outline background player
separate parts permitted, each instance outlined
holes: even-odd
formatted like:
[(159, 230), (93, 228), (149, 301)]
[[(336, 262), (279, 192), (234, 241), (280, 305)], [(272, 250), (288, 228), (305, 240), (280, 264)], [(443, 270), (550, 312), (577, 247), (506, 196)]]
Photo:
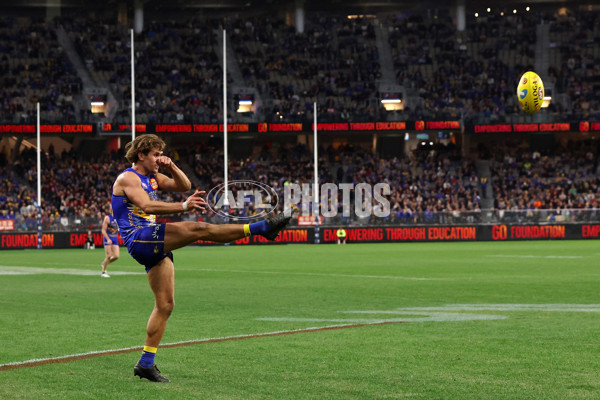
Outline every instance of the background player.
[(119, 244), (117, 235), (118, 233), (118, 226), (113, 216), (111, 207), (109, 205), (109, 210), (103, 219), (102, 228), (103, 243), (105, 252), (105, 258), (101, 264), (102, 268), (101, 277), (108, 278), (111, 276), (106, 272), (107, 265), (115, 261), (119, 258), (120, 254)]

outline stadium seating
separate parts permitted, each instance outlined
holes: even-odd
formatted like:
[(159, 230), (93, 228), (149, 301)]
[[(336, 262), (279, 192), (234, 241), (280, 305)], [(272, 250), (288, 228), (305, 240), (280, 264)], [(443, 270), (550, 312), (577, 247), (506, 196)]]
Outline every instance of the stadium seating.
[(42, 120), (52, 122), (75, 122), (75, 110), (73, 106), (73, 96), (81, 91), (82, 83), (58, 42), (53, 23), (27, 18), (0, 17), (0, 71), (2, 76), (0, 80), (0, 120), (5, 123), (34, 123), (36, 119), (36, 102), (40, 103)]
[[(206, 17), (182, 21), (149, 21), (136, 39), (136, 116), (139, 123), (217, 123), (223, 119), (220, 28), (225, 27), (239, 75), (229, 72), (231, 86), (254, 88), (262, 99), (255, 116), (256, 122), (312, 122), (312, 103), (317, 101), (320, 122), (447, 119), (475, 122), (526, 122), (532, 119), (519, 111), (514, 86), (521, 73), (535, 67), (536, 42), (548, 43), (547, 71), (540, 71), (553, 95), (553, 102), (541, 118), (545, 121), (575, 122), (600, 118), (600, 80), (597, 11), (534, 13), (467, 15), (466, 30), (459, 32), (447, 11), (351, 18), (335, 13), (307, 13), (304, 33), (299, 33), (278, 16), (259, 14), (246, 18), (232, 16), (218, 20)], [(99, 18), (62, 17), (53, 21), (4, 17), (0, 18), (1, 119), (3, 123), (33, 123), (35, 102), (41, 100), (43, 122), (74, 122), (81, 118), (73, 98), (82, 92), (83, 82), (56, 38), (58, 27), (64, 29), (93, 81), (113, 93), (119, 105), (113, 122), (130, 122), (130, 88), (129, 31), (117, 21)], [(322, 149), (320, 180), (338, 183), (388, 182), (392, 189), (390, 218), (374, 221), (344, 220), (348, 223), (404, 223), (471, 222), (481, 216), (480, 182), (473, 155), (460, 156), (458, 152), (439, 145), (433, 153), (425, 152), (402, 158), (386, 158), (348, 144)], [(545, 209), (587, 209), (599, 207), (598, 147), (570, 144), (542, 154), (527, 148), (517, 155), (511, 147), (496, 149), (491, 165), (494, 206), (499, 220), (519, 217), (505, 211)], [(83, 161), (73, 153), (47, 154), (51, 167), (42, 190), (48, 206), (43, 213), (48, 226), (100, 218), (109, 199), (106, 189), (123, 166), (123, 158), (106, 154), (97, 159)], [(282, 146), (276, 149), (254, 149), (250, 157), (230, 157), (230, 179), (250, 179), (265, 182), (282, 194), (285, 182), (312, 183), (312, 156), (304, 145)], [(33, 155), (24, 151), (17, 167), (2, 167), (0, 202), (4, 216), (14, 216), (23, 228), (33, 213)], [(178, 148), (200, 183), (211, 188), (223, 176), (222, 147), (204, 144), (196, 148)], [(383, 78), (382, 51), (390, 54), (396, 84), (415, 94), (416, 102), (399, 113), (388, 113), (381, 105), (378, 87)], [(230, 99), (229, 121), (239, 118)], [(249, 215), (257, 211), (250, 208), (231, 212)], [(94, 199), (87, 201), (80, 195), (84, 192)], [(215, 218), (209, 213), (201, 218)]]
[[(557, 216), (563, 219), (589, 217), (588, 213), (576, 210), (596, 210), (600, 205), (600, 180), (598, 176), (598, 160), (597, 155), (591, 146), (570, 144), (569, 147), (560, 147), (550, 152), (525, 151), (507, 148), (500, 152), (492, 162), (492, 184), (494, 192), (496, 211), (502, 213), (501, 219), (505, 221), (546, 221)], [(524, 212), (507, 213), (503, 211), (518, 211)]]

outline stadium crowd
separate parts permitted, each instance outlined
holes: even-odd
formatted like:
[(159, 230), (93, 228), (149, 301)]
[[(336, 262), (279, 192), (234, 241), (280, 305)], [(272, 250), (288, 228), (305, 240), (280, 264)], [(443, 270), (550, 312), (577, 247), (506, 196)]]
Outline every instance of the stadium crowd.
[(317, 15), (307, 18), (305, 32), (297, 33), (294, 27), (287, 26), (284, 20), (271, 17), (241, 18), (231, 20), (225, 25), (230, 35), (246, 85), (261, 88), (260, 92), (271, 108), (266, 110), (267, 121), (296, 122), (311, 118), (313, 110), (313, 103), (317, 101), (319, 118), (325, 121), (373, 121), (380, 117), (381, 106), (377, 94), (376, 82), (381, 79), (378, 49), (375, 43), (374, 21), (364, 18), (349, 19), (339, 15)]
[[(443, 12), (352, 18), (333, 13), (308, 13), (303, 34), (274, 14), (220, 19), (201, 17), (184, 21), (149, 21), (136, 37), (136, 118), (139, 123), (222, 122), (222, 78), (220, 28), (225, 27), (242, 80), (230, 71), (228, 82), (235, 86), (254, 88), (261, 97), (256, 114), (261, 121), (299, 122), (312, 120), (312, 103), (317, 101), (320, 122), (443, 119), (495, 122), (529, 119), (519, 110), (513, 87), (520, 74), (533, 67), (536, 41), (545, 40), (550, 44), (548, 70), (541, 73), (555, 100), (543, 116), (550, 121), (575, 121), (600, 118), (600, 50), (595, 42), (600, 32), (597, 11), (573, 11), (556, 13), (520, 12), (511, 16), (492, 13), (476, 18), (469, 14), (465, 31), (458, 32), (453, 19)], [(33, 123), (35, 102), (41, 102), (43, 122), (75, 122), (88, 112), (77, 112), (75, 98), (82, 95), (83, 82), (57, 37), (63, 31), (96, 84), (112, 91), (119, 104), (113, 121), (127, 123), (130, 117), (130, 88), (129, 31), (115, 20), (64, 16), (51, 21), (33, 18), (0, 17), (0, 120), (4, 123)], [(481, 216), (480, 180), (473, 161), (445, 147), (407, 157), (385, 158), (358, 147), (348, 146), (321, 148), (320, 181), (336, 183), (389, 182), (391, 213), (383, 222), (420, 223), (473, 221)], [(563, 148), (548, 153), (507, 148), (495, 152), (491, 163), (494, 206), (503, 219), (512, 214), (505, 211), (548, 209), (593, 209), (599, 206), (598, 158), (597, 149)], [(48, 170), (43, 180), (45, 226), (64, 226), (74, 220), (101, 219), (108, 201), (108, 189), (117, 172), (124, 168), (122, 154), (106, 154), (97, 159), (82, 160), (73, 152), (56, 154), (51, 151), (44, 155)], [(312, 182), (312, 156), (305, 146), (284, 148), (261, 148), (250, 157), (230, 159), (230, 179), (263, 181), (282, 195), (286, 183), (308, 184)], [(12, 168), (0, 159), (0, 218), (14, 218), (18, 226), (31, 228), (35, 217), (34, 154), (26, 149)], [(201, 144), (197, 149), (175, 149), (205, 187), (215, 187), (223, 173), (221, 147)], [(378, 84), (385, 77), (381, 51), (391, 54), (395, 83), (417, 96), (417, 102), (401, 111), (389, 113), (381, 106)], [(259, 212), (252, 205), (247, 209), (229, 211), (233, 217)], [(233, 122), (238, 117), (233, 103), (228, 115)], [(211, 212), (197, 218), (214, 219)]]
[[(473, 163), (454, 158), (450, 152), (418, 154), (412, 159), (379, 157), (366, 150), (349, 145), (335, 149), (321, 149), (320, 183), (349, 183), (354, 188), (357, 183), (388, 183), (392, 191), (386, 197), (390, 204), (390, 216), (382, 219), (376, 217), (360, 220), (352, 213), (345, 218), (341, 193), (328, 199), (338, 203), (338, 216), (324, 222), (365, 223), (404, 223), (408, 224), (469, 221), (480, 212), (479, 180)], [(82, 160), (74, 151), (57, 154), (51, 151), (43, 156), (44, 173), (42, 188), (43, 207), (42, 218), (45, 229), (66, 229), (70, 225), (84, 225), (90, 221), (97, 223), (108, 210), (112, 182), (119, 172), (126, 168), (123, 156), (117, 153), (107, 154), (98, 159)], [(268, 184), (283, 199), (286, 184), (312, 184), (313, 178), (312, 155), (304, 145), (272, 151), (266, 148), (251, 158), (229, 160), (229, 180), (252, 180)], [(26, 149), (19, 157), (20, 163), (12, 168), (4, 167), (0, 170), (1, 186), (0, 207), (4, 219), (15, 219), (19, 227), (35, 228), (37, 214), (35, 188), (36, 182), (35, 151)], [(223, 175), (222, 148), (200, 146), (193, 150), (184, 148), (174, 149), (170, 155), (176, 162), (190, 165), (201, 187), (209, 189), (221, 184)], [(262, 211), (251, 202), (241, 209), (231, 207), (230, 218), (249, 217)], [(210, 209), (206, 214), (191, 217), (218, 223), (219, 219)], [(165, 193), (163, 199), (170, 201), (183, 201), (186, 195)], [(302, 203), (293, 204), (296, 214), (303, 214)], [(244, 187), (233, 188), (235, 196)], [(283, 200), (277, 207), (283, 210)], [(355, 205), (353, 201), (349, 206), (353, 210)]]
[[(390, 187), (390, 194), (386, 196), (390, 204), (390, 216), (384, 218), (372, 217), (360, 220), (343, 208), (342, 192), (328, 198), (329, 204), (321, 203), (321, 207), (338, 204), (337, 217), (326, 218), (324, 223), (404, 223), (408, 224), (446, 222), (473, 221), (479, 217), (480, 207), (479, 181), (474, 163), (455, 157), (449, 148), (441, 146), (436, 151), (418, 152), (410, 159), (380, 157), (366, 149), (350, 145), (335, 148), (331, 146), (319, 149), (320, 158), (319, 183), (351, 184), (353, 189), (358, 183), (366, 183), (373, 186), (378, 183), (387, 183)], [(230, 179), (258, 181), (271, 186), (282, 200), (286, 184), (311, 185), (314, 181), (312, 154), (304, 145), (297, 145), (291, 148), (273, 151), (265, 147), (251, 158), (230, 161)], [(223, 182), (223, 159), (222, 148), (205, 148), (195, 154), (193, 164), (197, 175), (206, 186), (213, 187)], [(294, 204), (298, 214), (311, 211), (302, 209), (302, 203)], [(354, 211), (354, 188), (350, 194), (351, 204), (345, 205)], [(250, 205), (250, 209), (242, 210), (245, 215), (260, 212)], [(376, 199), (372, 199), (372, 206), (377, 205)], [(233, 216), (239, 210), (231, 210)]]
[[(585, 211), (600, 209), (600, 179), (598, 173), (598, 153), (592, 147), (570, 142), (568, 146), (560, 146), (551, 152), (529, 151), (513, 147), (497, 152), (491, 163), (493, 192), (495, 200), (494, 207), (504, 220), (563, 220), (575, 219), (579, 216), (588, 216)], [(540, 214), (538, 210), (551, 210), (551, 212)], [(505, 211), (514, 211), (506, 214)]]
[[(548, 40), (550, 48), (547, 71), (539, 71), (554, 99), (546, 113), (548, 120), (555, 121), (600, 116), (599, 93), (600, 89), (599, 50), (594, 44), (598, 34), (597, 11), (572, 11), (564, 13), (521, 12), (504, 15), (494, 12), (476, 18), (469, 14), (465, 30), (459, 32), (447, 11), (433, 13), (396, 14), (349, 19), (343, 14), (307, 13), (304, 33), (299, 33), (282, 18), (272, 15), (218, 19), (207, 17), (178, 21), (149, 21), (136, 37), (136, 111), (140, 123), (213, 122), (222, 121), (222, 78), (220, 28), (226, 27), (240, 75), (235, 81), (230, 71), (228, 80), (233, 86), (254, 88), (261, 98), (256, 115), (259, 120), (294, 122), (312, 119), (312, 103), (317, 102), (321, 121), (368, 121), (392, 119), (455, 118), (462, 116), (468, 120), (507, 121), (524, 118), (514, 94), (514, 84), (523, 72), (534, 67), (536, 40)], [(35, 101), (41, 101), (44, 122), (73, 121), (90, 115), (83, 110), (75, 110), (73, 97), (81, 93), (82, 82), (57, 39), (57, 32), (64, 29), (76, 52), (97, 85), (111, 90), (118, 102), (114, 122), (128, 122), (131, 96), (129, 29), (105, 17), (86, 18), (63, 16), (52, 21), (5, 17), (0, 20), (0, 70), (4, 73), (0, 90), (2, 120), (9, 122), (33, 121)], [(382, 50), (391, 55), (391, 68), (397, 84), (418, 97), (402, 111), (386, 112), (382, 106), (378, 85), (383, 80)], [(228, 115), (233, 122), (238, 117), (237, 104), (231, 103)], [(538, 27), (549, 26), (548, 35), (538, 38)]]
[[(143, 33), (136, 35), (136, 112), (139, 123), (150, 123), (215, 122), (222, 119), (220, 106), (216, 100), (221, 92), (222, 68), (215, 51), (217, 43), (215, 34), (209, 22), (195, 19), (185, 22), (168, 21), (164, 22), (149, 22)], [(126, 27), (99, 18), (92, 21), (76, 18), (62, 18), (61, 23), (67, 30), (87, 68), (98, 83), (110, 88), (121, 104), (115, 116), (115, 122), (129, 122), (131, 99), (130, 33)]]
[[(369, 149), (353, 145), (320, 147), (319, 181), (323, 183), (350, 184), (353, 189), (358, 183), (388, 183), (391, 191), (386, 197), (390, 205), (390, 215), (385, 217), (358, 218), (354, 212), (355, 190), (351, 189), (350, 204), (343, 205), (341, 192), (327, 196), (328, 204), (321, 203), (321, 207), (330, 207), (333, 201), (338, 205), (337, 216), (325, 218), (325, 224), (388, 224), (470, 223), (482, 220), (481, 180), (474, 162), (460, 156), (452, 146), (436, 146), (434, 150), (416, 150), (411, 156), (386, 158), (373, 153)], [(600, 208), (600, 187), (598, 150), (587, 142), (568, 142), (552, 150), (538, 151), (511, 144), (494, 152), (490, 161), (493, 208), (497, 220), (505, 222), (575, 220)], [(111, 185), (116, 175), (126, 167), (122, 153), (107, 153), (96, 159), (83, 159), (73, 151), (56, 154), (51, 150), (42, 157), (45, 168), (42, 189), (44, 204), (42, 217), (45, 229), (67, 229), (72, 225), (96, 224), (108, 210)], [(312, 152), (304, 145), (299, 144), (292, 147), (273, 147), (266, 145), (256, 149), (250, 157), (229, 159), (229, 181), (259, 181), (271, 187), (279, 197), (278, 209), (282, 210), (285, 186), (289, 184), (313, 185)], [(9, 167), (5, 160), (0, 170), (0, 219), (15, 219), (17, 227), (33, 229), (36, 223), (35, 192), (36, 177), (35, 154), (33, 150), (24, 150), (13, 167)], [(206, 142), (193, 148), (189, 146), (174, 147), (168, 155), (190, 173), (196, 186), (209, 190), (223, 183), (223, 150), (219, 142)], [(251, 201), (242, 208), (230, 207), (229, 214), (231, 220), (240, 222), (263, 211)], [(205, 215), (193, 214), (186, 217), (213, 222), (222, 222), (222, 217), (209, 210)], [(292, 206), (297, 216), (311, 211), (299, 201)], [(171, 201), (183, 201), (186, 195), (165, 193), (163, 199)], [(238, 185), (232, 188), (235, 199), (239, 190), (250, 188)], [(210, 195), (209, 200), (213, 205), (216, 199)], [(378, 205), (374, 198), (372, 206)]]
[(41, 118), (47, 122), (75, 122), (76, 118), (73, 97), (82, 91), (82, 82), (58, 41), (54, 24), (43, 20), (0, 17), (0, 120), (4, 123), (35, 123), (36, 103), (40, 103)]
[(503, 17), (493, 14), (477, 19), (471, 19), (465, 32), (458, 32), (454, 23), (450, 17), (392, 16), (386, 21), (391, 32), (389, 36), (398, 83), (417, 90), (424, 102), (414, 111), (422, 118), (456, 118), (463, 114), (469, 117), (482, 115), (489, 120), (499, 120), (519, 112), (518, 103), (514, 94), (513, 82), (517, 82), (522, 72), (532, 68), (535, 41), (518, 40), (523, 37), (535, 38), (536, 17), (532, 14), (521, 14)]
[(600, 34), (600, 28), (598, 24), (598, 12), (578, 12), (573, 14), (557, 15), (550, 27), (550, 50), (552, 58), (557, 60), (549, 71), (549, 75), (555, 79), (557, 92), (566, 94), (567, 100), (560, 110), (569, 117), (577, 119), (596, 119), (600, 118), (600, 64), (600, 50), (597, 45), (597, 39)]

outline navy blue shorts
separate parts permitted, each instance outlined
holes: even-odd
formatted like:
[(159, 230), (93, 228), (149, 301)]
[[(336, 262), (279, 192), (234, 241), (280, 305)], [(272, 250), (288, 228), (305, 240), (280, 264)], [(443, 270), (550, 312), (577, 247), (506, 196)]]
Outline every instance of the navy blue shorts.
[[(112, 243), (110, 245), (119, 245), (118, 238), (116, 234), (114, 235), (108, 235), (108, 236)], [(104, 246), (108, 246), (109, 244), (107, 242), (105, 237), (103, 235), (103, 244)]]
[(145, 227), (134, 232), (128, 246), (128, 250), (131, 256), (139, 263), (145, 266), (147, 272), (167, 256), (173, 260), (173, 252), (165, 253), (164, 249), (165, 223), (161, 224)]

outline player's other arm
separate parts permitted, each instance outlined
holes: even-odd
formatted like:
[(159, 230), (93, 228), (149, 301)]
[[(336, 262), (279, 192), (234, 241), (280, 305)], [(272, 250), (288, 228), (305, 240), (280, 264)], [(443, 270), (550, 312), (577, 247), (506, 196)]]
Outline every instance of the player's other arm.
[(160, 173), (155, 174), (160, 189), (165, 191), (174, 192), (185, 192), (191, 190), (191, 183), (189, 179), (186, 175), (169, 157), (161, 156), (157, 161), (159, 166), (169, 172), (172, 178)]

